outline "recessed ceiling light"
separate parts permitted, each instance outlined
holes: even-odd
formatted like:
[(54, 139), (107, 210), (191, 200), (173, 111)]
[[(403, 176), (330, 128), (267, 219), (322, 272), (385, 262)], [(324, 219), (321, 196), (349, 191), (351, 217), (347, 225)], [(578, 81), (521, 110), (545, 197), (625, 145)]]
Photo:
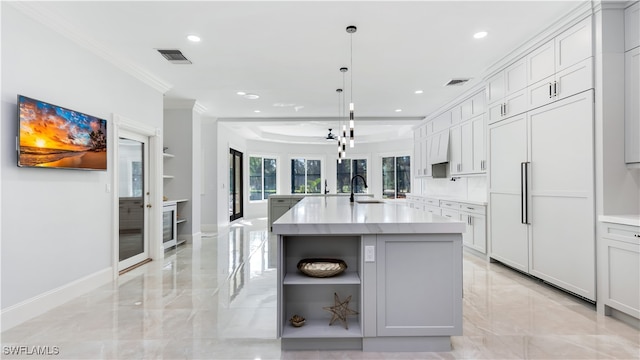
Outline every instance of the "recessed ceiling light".
[(256, 94), (252, 94), (248, 93), (246, 94), (245, 94), (242, 96), (246, 99), (254, 100), (259, 98), (260, 96)]
[(240, 91), (239, 91), (235, 94), (242, 96), (246, 95), (246, 92)]
[(262, 111), (258, 110), (254, 110), (254, 113), (259, 113)]
[(489, 34), (485, 31), (480, 31), (482, 32), (478, 32), (473, 35), (474, 38), (479, 39), (486, 37)]
[(200, 42), (201, 40), (202, 39), (198, 36), (194, 35), (191, 35), (187, 36), (187, 38), (189, 41), (196, 42)]
[(396, 109), (395, 112), (400, 112), (403, 110), (401, 109)]
[(417, 90), (413, 93), (418, 94), (422, 94), (423, 92), (423, 90)]

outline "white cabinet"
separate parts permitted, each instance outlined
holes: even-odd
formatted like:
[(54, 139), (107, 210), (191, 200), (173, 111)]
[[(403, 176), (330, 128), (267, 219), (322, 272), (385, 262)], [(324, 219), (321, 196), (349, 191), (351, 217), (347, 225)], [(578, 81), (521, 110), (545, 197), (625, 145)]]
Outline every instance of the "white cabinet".
[(414, 152), (412, 160), (411, 158), (412, 163), (412, 167), (414, 170), (414, 176), (418, 177), (424, 175), (424, 169), (422, 165), (423, 149), (422, 150), (423, 144), (422, 138), (420, 128), (419, 128), (414, 131)]
[(591, 57), (578, 63), (527, 87), (527, 106), (529, 110), (570, 96), (589, 89), (593, 88), (593, 58)]
[(465, 222), (467, 226), (466, 231), (463, 235), (463, 242), (466, 246), (471, 248), (484, 254), (486, 253), (486, 225), (485, 206), (474, 205), (472, 204), (460, 203), (459, 217), (460, 221)]
[[(489, 129), (490, 155), (489, 199), (490, 237), (490, 256), (509, 265), (591, 300), (595, 300), (595, 240), (594, 227), (593, 108), (593, 91), (588, 91), (529, 112), (525, 115), (491, 125)], [(567, 267), (566, 259), (571, 259), (571, 266)]]
[(625, 21), (625, 51), (627, 51), (640, 46), (640, 2), (636, 2), (632, 5), (625, 9)]
[(640, 46), (630, 50), (625, 53), (625, 162), (628, 164), (640, 164)]
[(600, 259), (602, 265), (598, 267), (603, 283), (602, 288), (598, 295), (598, 302), (602, 301), (605, 305), (640, 319), (640, 227), (610, 223), (602, 223), (599, 243)]
[(593, 55), (592, 42), (592, 21), (590, 16), (584, 20), (570, 28), (533, 51), (526, 56), (527, 66), (527, 83), (531, 85), (548, 78), (556, 73), (568, 68), (590, 57)]
[(268, 202), (268, 220), (269, 228), (271, 231), (272, 224), (285, 213), (291, 208), (304, 198), (304, 195), (270, 195)]
[(487, 81), (486, 92), (486, 97), (487, 111), (489, 114), (489, 124), (526, 111), (526, 93), (525, 89), (527, 85), (526, 74), (527, 76), (526, 65), (526, 61), (521, 59), (496, 75)]
[(464, 174), (481, 173), (485, 171), (485, 127), (484, 114), (472, 119), (450, 129), (450, 153), (449, 157), (450, 173), (454, 175)]

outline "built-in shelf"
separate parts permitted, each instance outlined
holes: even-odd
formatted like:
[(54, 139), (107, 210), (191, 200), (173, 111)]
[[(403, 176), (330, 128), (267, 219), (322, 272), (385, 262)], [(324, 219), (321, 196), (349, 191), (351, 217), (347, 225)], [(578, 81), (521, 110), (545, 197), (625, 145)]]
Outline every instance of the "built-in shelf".
[(178, 219), (176, 222), (176, 224), (182, 223), (188, 221), (185, 219)]
[(172, 175), (163, 175), (163, 179), (172, 179), (175, 177)]
[(174, 200), (167, 200), (163, 201), (164, 204), (175, 203), (187, 202), (189, 200), (187, 199), (178, 199)]
[(163, 153), (163, 157), (166, 158), (171, 158), (175, 157), (175, 155), (167, 153)]
[(345, 330), (344, 326), (340, 321), (336, 321), (333, 325), (329, 325), (330, 314), (327, 319), (307, 319), (304, 325), (300, 327), (295, 327), (289, 323), (284, 326), (282, 332), (282, 338), (347, 338), (351, 337), (355, 338), (362, 337), (362, 332), (360, 324), (357, 318), (348, 318), (347, 322), (349, 328)]
[(332, 277), (320, 278), (316, 278), (307, 276), (303, 274), (297, 273), (290, 273), (286, 274), (283, 281), (283, 285), (329, 285), (333, 284), (340, 285), (357, 285), (361, 284), (360, 278), (357, 272), (346, 272), (336, 276)]
[(186, 242), (186, 239), (182, 238), (178, 238), (176, 244), (176, 248), (178, 245), (182, 245), (181, 244)]

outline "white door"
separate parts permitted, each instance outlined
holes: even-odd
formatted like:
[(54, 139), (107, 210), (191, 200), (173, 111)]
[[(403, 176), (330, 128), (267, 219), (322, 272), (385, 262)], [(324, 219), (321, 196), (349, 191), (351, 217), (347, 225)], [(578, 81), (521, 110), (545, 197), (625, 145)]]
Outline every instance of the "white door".
[(119, 257), (118, 270), (122, 270), (137, 264), (149, 258), (149, 250), (148, 237), (150, 204), (149, 199), (149, 138), (132, 132), (120, 130), (118, 142), (118, 180), (119, 216), (119, 232), (118, 253)]
[(526, 115), (524, 114), (491, 125), (489, 129), (489, 151), (490, 157), (489, 184), (490, 256), (506, 264), (522, 271), (529, 272), (528, 256), (529, 238), (528, 229), (522, 207), (525, 202), (523, 198), (522, 177), (522, 163), (527, 162), (527, 126)]
[(595, 231), (594, 198), (594, 173), (593, 156), (594, 152), (593, 129), (593, 95), (591, 90), (529, 112), (528, 117), (530, 128), (530, 170), (531, 232), (530, 273), (570, 291), (595, 301)]

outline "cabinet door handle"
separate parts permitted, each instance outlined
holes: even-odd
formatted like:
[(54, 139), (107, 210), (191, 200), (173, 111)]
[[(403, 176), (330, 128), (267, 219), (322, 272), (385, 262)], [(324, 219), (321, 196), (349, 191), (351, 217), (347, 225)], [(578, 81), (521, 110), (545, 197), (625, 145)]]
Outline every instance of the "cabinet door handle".
[(557, 81), (554, 81), (554, 86), (553, 84), (554, 90), (554, 97), (557, 97), (558, 93), (557, 92)]
[(470, 210), (475, 210), (475, 208), (469, 207), (466, 208)]
[(529, 224), (528, 215), (528, 162), (522, 162), (521, 165), (521, 224)]
[(507, 114), (507, 103), (505, 103), (504, 106), (504, 116), (508, 115)]
[(640, 238), (640, 234), (634, 234), (634, 237), (636, 237)]
[(549, 89), (549, 98), (551, 99), (553, 95), (552, 94), (552, 83), (548, 83)]

